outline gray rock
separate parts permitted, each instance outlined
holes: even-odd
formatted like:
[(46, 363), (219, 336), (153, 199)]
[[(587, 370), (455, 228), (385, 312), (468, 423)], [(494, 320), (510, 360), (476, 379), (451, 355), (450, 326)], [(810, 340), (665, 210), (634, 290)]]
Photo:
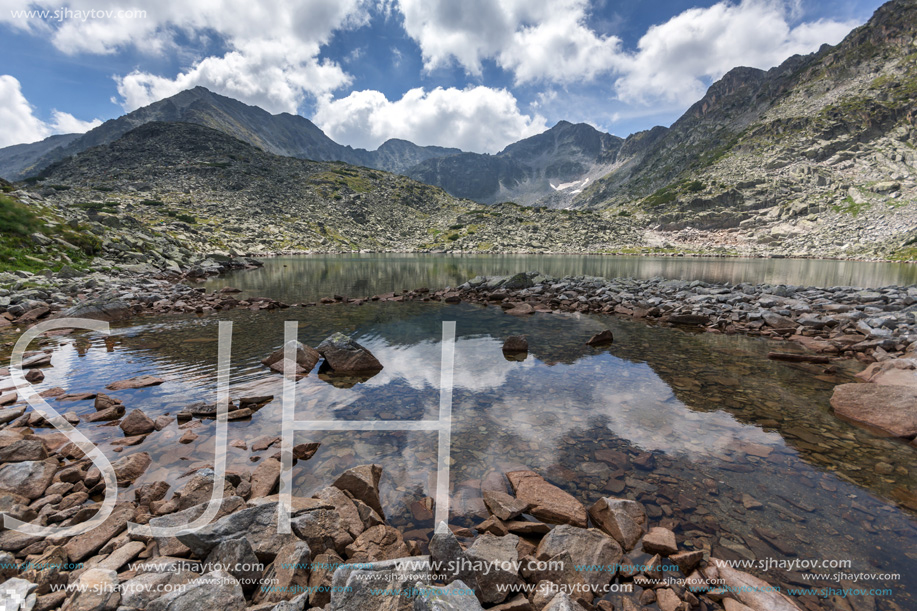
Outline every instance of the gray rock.
[(379, 594), (375, 591), (380, 589), (397, 592), (429, 585), (430, 571), (430, 562), (428, 556), (416, 556), (366, 564), (354, 564), (341, 566), (334, 573), (332, 580), (332, 591), (330, 607), (326, 607), (326, 611), (413, 611), (413, 598), (396, 594)]
[(231, 611), (244, 611), (247, 606), (241, 586), (229, 573), (222, 571), (213, 571), (193, 580), (177, 591), (162, 596), (149, 603), (146, 611), (197, 611), (208, 610)]
[(254, 552), (261, 561), (266, 562), (272, 561), (282, 546), (295, 539), (292, 534), (281, 534), (277, 532), (278, 502), (258, 505), (224, 516), (215, 522), (197, 530), (177, 535), (177, 539), (189, 548), (198, 557), (205, 557), (221, 543), (244, 537), (249, 541)]
[(330, 368), (338, 373), (351, 372), (363, 372), (378, 371), (384, 368), (381, 363), (368, 350), (348, 336), (341, 333), (335, 333), (327, 338), (317, 347), (317, 351), (321, 354)]
[(428, 586), (420, 588), (420, 592), (414, 601), (413, 611), (484, 611), (475, 594), (473, 589), (460, 580), (456, 580), (444, 586)]

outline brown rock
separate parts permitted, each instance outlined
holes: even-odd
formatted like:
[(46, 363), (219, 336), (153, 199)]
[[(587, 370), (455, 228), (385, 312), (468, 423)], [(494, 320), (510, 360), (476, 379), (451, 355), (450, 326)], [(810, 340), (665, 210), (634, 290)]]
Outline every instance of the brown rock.
[(152, 462), (150, 455), (146, 452), (138, 452), (124, 457), (112, 463), (117, 479), (119, 486), (127, 485), (133, 482), (143, 474)]
[(364, 562), (389, 560), (409, 556), (410, 550), (404, 541), (400, 531), (388, 525), (379, 525), (366, 530), (351, 544), (346, 547), (347, 556), (351, 561)]
[(64, 546), (65, 551), (72, 562), (79, 562), (98, 552), (105, 544), (125, 530), (128, 522), (134, 519), (135, 511), (134, 506), (130, 503), (118, 503), (109, 517), (100, 525), (84, 533), (70, 539)]
[(252, 474), (251, 479), (251, 492), (250, 497), (251, 499), (267, 496), (271, 494), (278, 483), (282, 466), (280, 462), (272, 458), (267, 458), (258, 465)]
[(33, 439), (22, 439), (0, 448), (0, 462), (7, 463), (29, 461), (43, 461), (48, 458), (48, 454), (44, 444), (41, 441)]
[(337, 488), (349, 493), (355, 498), (366, 504), (384, 519), (384, 514), (381, 504), (379, 492), (379, 484), (382, 473), (382, 467), (375, 464), (370, 465), (361, 465), (348, 470), (339, 477), (333, 484)]
[(44, 380), (45, 377), (43, 371), (36, 369), (32, 369), (26, 373), (24, 377), (26, 381), (34, 384), (39, 383)]
[(110, 390), (117, 390), (134, 389), (153, 386), (162, 384), (165, 380), (151, 375), (142, 375), (133, 378), (117, 381), (109, 384), (105, 387)]
[(510, 336), (503, 343), (502, 352), (513, 353), (527, 352), (529, 347), (528, 341), (526, 335), (516, 335)]
[[(318, 351), (313, 348), (294, 340), (295, 357), (295, 361), (298, 366), (296, 373), (309, 373), (315, 366), (321, 357)], [(282, 346), (266, 358), (262, 360), (262, 364), (282, 373), (286, 347)]]
[(101, 393), (100, 393), (95, 396), (94, 408), (98, 411), (109, 409), (116, 406), (122, 405), (122, 401), (120, 399)]
[(123, 416), (125, 412), (125, 407), (121, 404), (116, 404), (118, 405), (89, 414), (83, 415), (82, 419), (87, 422), (97, 422), (117, 420)]
[(380, 362), (365, 348), (349, 337), (340, 333), (335, 333), (323, 341), (317, 348), (329, 367), (336, 372), (353, 372), (378, 371), (383, 368)]
[(504, 521), (512, 520), (529, 509), (529, 504), (518, 499), (504, 492), (488, 490), (483, 490), (483, 501), (492, 514)]
[(623, 500), (606, 497), (600, 499), (589, 508), (589, 514), (596, 525), (603, 531), (612, 536), (625, 551), (632, 550), (643, 534), (647, 519), (644, 507), (641, 503), (630, 500)]
[(146, 435), (156, 430), (156, 424), (140, 409), (134, 409), (123, 419), (119, 426), (126, 436)]
[(0, 468), (0, 492), (8, 492), (32, 500), (41, 497), (50, 484), (58, 468), (58, 462), (53, 459), (38, 461), (27, 461), (4, 464)]
[(886, 436), (909, 438), (917, 437), (917, 388), (908, 386), (865, 384), (854, 383), (836, 386), (830, 401), (834, 411), (841, 418), (867, 427)]
[(506, 473), (517, 499), (528, 504), (532, 507), (530, 513), (537, 518), (547, 523), (560, 524), (570, 524), (585, 528), (587, 524), (587, 517), (586, 510), (581, 503), (572, 496), (559, 488), (549, 483), (534, 471), (520, 470)]
[(607, 328), (599, 333), (592, 336), (586, 343), (591, 346), (597, 346), (606, 345), (612, 343), (614, 339), (612, 331)]
[(643, 539), (643, 548), (646, 553), (651, 554), (659, 554), (663, 556), (668, 556), (678, 551), (675, 535), (671, 530), (661, 527), (652, 527)]
[(310, 443), (299, 444), (293, 447), (292, 450), (294, 458), (301, 460), (307, 460), (313, 457), (319, 448), (321, 444), (317, 442)]

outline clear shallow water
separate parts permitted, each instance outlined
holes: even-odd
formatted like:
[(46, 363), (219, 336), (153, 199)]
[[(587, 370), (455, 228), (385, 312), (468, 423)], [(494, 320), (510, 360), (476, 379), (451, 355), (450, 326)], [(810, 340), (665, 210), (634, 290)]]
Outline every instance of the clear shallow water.
[[(213, 400), (218, 320), (234, 322), (232, 382), (236, 395), (269, 393), (279, 397), (248, 420), (229, 423), (230, 440), (280, 434), (279, 375), (269, 373), (258, 361), (282, 343), (284, 320), (300, 320), (300, 339), (314, 346), (333, 331), (353, 333), (386, 367), (380, 374), (351, 388), (337, 388), (313, 373), (297, 383), (298, 419), (435, 419), (438, 408), (441, 322), (455, 319), (457, 328), (452, 448), (452, 520), (469, 525), (482, 518), (479, 482), (491, 472), (528, 466), (588, 504), (609, 493), (644, 501), (655, 520), (671, 519), (687, 545), (735, 559), (804, 558), (851, 560), (850, 573), (901, 573), (901, 580), (867, 583), (867, 587), (891, 586), (894, 600), (904, 608), (917, 608), (917, 514), (899, 506), (898, 501), (917, 487), (917, 451), (899, 442), (878, 438), (834, 418), (827, 407), (832, 386), (846, 378), (815, 366), (780, 363), (765, 359), (773, 344), (761, 339), (690, 333), (607, 317), (543, 314), (521, 319), (506, 315), (498, 308), (430, 303), (374, 303), (361, 306), (329, 306), (270, 312), (233, 311), (212, 316), (142, 319), (116, 329), (109, 341), (90, 335), (62, 339), (42, 387), (62, 386), (71, 392), (100, 390), (110, 381), (148, 372), (168, 379), (162, 386), (116, 393), (129, 408), (141, 407), (150, 416), (176, 412), (196, 400)], [(432, 529), (432, 520), (412, 514), (411, 504), (433, 494), (437, 435), (428, 432), (342, 433), (299, 433), (295, 442), (318, 441), (323, 444), (314, 458), (296, 466), (296, 494), (311, 495), (352, 466), (373, 461), (384, 466), (383, 500), (390, 522), (405, 529)], [(149, 451), (155, 462), (137, 484), (165, 479), (178, 488), (187, 480), (178, 476), (212, 461), (214, 423), (206, 420), (193, 430), (201, 437), (190, 445), (176, 443), (183, 431), (174, 424), (124, 452)], [(524, 362), (506, 361), (500, 349), (504, 337), (527, 333), (532, 351)], [(230, 469), (253, 469), (252, 457), (271, 456), (278, 448), (260, 452), (229, 448)], [(108, 451), (119, 429), (89, 424), (80, 428)], [(587, 347), (584, 340), (605, 327), (614, 330), (615, 343), (604, 351)], [(767, 577), (785, 585), (800, 577), (770, 570)], [(55, 404), (82, 413), (93, 411), (91, 402)], [(883, 461), (897, 468), (891, 475), (878, 475), (873, 467)], [(634, 463), (652, 453), (654, 464), (649, 470)], [(763, 505), (758, 509), (745, 509), (745, 494)], [(768, 537), (780, 542), (781, 552), (765, 542)]]
[(305, 255), (263, 259), (264, 267), (258, 270), (242, 271), (209, 280), (203, 285), (210, 290), (218, 290), (226, 286), (242, 289), (247, 296), (267, 296), (290, 303), (314, 301), (335, 294), (351, 297), (361, 297), (424, 287), (435, 289), (458, 285), (477, 275), (502, 275), (535, 270), (557, 277), (568, 275), (647, 278), (657, 276), (679, 279), (737, 283), (744, 282), (814, 286), (856, 286), (872, 288), (891, 285), (908, 285), (917, 283), (917, 264), (798, 259), (680, 258), (670, 257), (628, 257), (585, 255), (470, 255), (356, 254), (352, 255)]

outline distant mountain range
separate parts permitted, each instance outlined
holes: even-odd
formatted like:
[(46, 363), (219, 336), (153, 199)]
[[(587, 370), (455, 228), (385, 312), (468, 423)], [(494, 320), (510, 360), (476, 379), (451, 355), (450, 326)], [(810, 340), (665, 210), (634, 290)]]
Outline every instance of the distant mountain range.
[(497, 155), (466, 153), (458, 149), (433, 146), (419, 146), (402, 139), (389, 139), (372, 152), (338, 144), (307, 118), (287, 113), (272, 115), (264, 110), (212, 92), (202, 87), (195, 87), (107, 122), (83, 134), (56, 135), (36, 143), (17, 145), (0, 149), (0, 175), (15, 181), (38, 173), (51, 164), (96, 146), (113, 142), (133, 129), (150, 122), (186, 122), (207, 126), (274, 154), (318, 161), (337, 161), (401, 174), (444, 188), (453, 195), (488, 203), (508, 200), (526, 204), (540, 203), (544, 199), (557, 200), (555, 204), (568, 203), (587, 182), (602, 176), (623, 140), (587, 125), (561, 122), (546, 132), (510, 145)]

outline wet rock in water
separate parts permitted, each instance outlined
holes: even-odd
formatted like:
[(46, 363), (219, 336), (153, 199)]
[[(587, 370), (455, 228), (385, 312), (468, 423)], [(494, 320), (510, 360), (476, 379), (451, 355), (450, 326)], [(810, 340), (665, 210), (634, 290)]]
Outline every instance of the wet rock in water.
[[(294, 351), (296, 367), (293, 368), (295, 374), (305, 374), (310, 372), (318, 362), (321, 356), (317, 350), (298, 341), (293, 340), (292, 347)], [(287, 345), (283, 346), (261, 361), (263, 365), (269, 367), (273, 370), (283, 373)]]
[(131, 411), (121, 422), (119, 426), (126, 436), (145, 435), (150, 433), (156, 430), (156, 424), (139, 408)]
[(90, 414), (84, 414), (81, 418), (86, 422), (102, 422), (116, 420), (124, 416), (125, 408), (123, 404), (117, 403), (111, 407), (100, 410)]
[(268, 458), (260, 462), (252, 474), (251, 479), (251, 493), (250, 498), (254, 499), (267, 496), (271, 494), (278, 484), (282, 466), (278, 460), (272, 458)]
[(586, 343), (587, 345), (594, 346), (598, 346), (607, 345), (613, 343), (614, 339), (612, 331), (607, 328), (599, 333), (592, 336)]
[(58, 469), (58, 464), (55, 459), (38, 461), (26, 461), (6, 464), (0, 467), (0, 492), (9, 492), (26, 498), (30, 500), (34, 500), (42, 496), (47, 488)]
[(0, 406), (5, 406), (10, 405), (14, 403), (18, 400), (18, 393), (15, 391), (0, 395)]
[(16, 408), (0, 409), (0, 424), (4, 424), (12, 421), (22, 416), (25, 412), (27, 406), (23, 406)]
[(645, 509), (641, 503), (630, 500), (606, 497), (600, 499), (589, 508), (589, 514), (595, 524), (603, 531), (613, 537), (626, 552), (632, 550), (644, 533), (647, 520)]
[[(402, 591), (429, 585), (430, 564), (428, 556), (417, 556), (368, 564), (347, 564), (336, 569), (332, 579), (332, 590), (330, 607), (326, 606), (326, 611), (413, 611), (413, 598), (401, 595)], [(384, 584), (384, 593), (379, 593), (380, 584)]]
[(105, 387), (109, 390), (118, 390), (135, 389), (159, 385), (163, 383), (166, 380), (150, 375), (143, 375), (110, 383)]
[(52, 358), (51, 354), (41, 352), (37, 353), (34, 353), (24, 358), (21, 365), (23, 369), (26, 369), (44, 366), (50, 364)]
[(675, 535), (671, 530), (663, 527), (652, 527), (643, 539), (643, 548), (646, 553), (651, 554), (659, 554), (663, 556), (668, 556), (678, 551)]
[(292, 449), (293, 457), (299, 460), (307, 460), (313, 457), (321, 445), (319, 442), (312, 442), (295, 445)]
[(504, 342), (501, 350), (505, 353), (520, 353), (527, 352), (529, 347), (528, 341), (526, 335), (515, 335), (507, 338)]
[(709, 317), (705, 315), (689, 314), (676, 314), (667, 317), (665, 320), (671, 324), (682, 325), (707, 325), (710, 321)]
[(530, 513), (538, 519), (548, 523), (557, 524), (569, 524), (585, 528), (587, 524), (587, 513), (585, 508), (576, 498), (557, 487), (549, 483), (536, 473), (528, 470), (520, 470), (506, 473), (517, 499), (530, 505)]
[(917, 434), (917, 387), (852, 383), (836, 386), (830, 401), (833, 410), (841, 418), (862, 425), (889, 436), (905, 438), (914, 438)]
[(129, 484), (133, 482), (143, 474), (152, 462), (151, 456), (146, 452), (139, 452), (122, 458), (111, 464), (115, 472), (119, 486)]
[(147, 606), (147, 611), (193, 611), (208, 610), (231, 611), (244, 611), (247, 606), (241, 586), (230, 574), (224, 571), (214, 571), (191, 581), (176, 591), (155, 599)]
[(506, 314), (517, 316), (525, 316), (533, 314), (535, 312), (534, 308), (531, 304), (527, 303), (517, 303), (510, 308), (505, 310)]
[(94, 407), (96, 411), (101, 411), (124, 404), (120, 399), (101, 393), (100, 393), (95, 396)]
[(382, 473), (382, 466), (375, 464), (361, 465), (348, 470), (336, 479), (332, 485), (341, 490), (349, 493), (356, 499), (360, 500), (376, 512), (384, 519), (385, 515), (381, 505), (379, 490), (379, 484)]
[(39, 383), (44, 380), (45, 377), (43, 372), (38, 369), (32, 369), (26, 373), (24, 377), (26, 381), (35, 384)]
[(503, 521), (512, 520), (529, 509), (529, 504), (503, 492), (488, 490), (482, 491), (484, 503), (491, 513)]
[(335, 333), (327, 338), (316, 348), (331, 369), (339, 373), (380, 371), (383, 367), (380, 362), (365, 348), (349, 337), (341, 333)]
[(413, 611), (484, 611), (474, 592), (471, 587), (460, 580), (456, 580), (444, 586), (424, 586), (414, 601)]
[(133, 312), (132, 308), (127, 302), (120, 300), (97, 299), (79, 304), (63, 312), (62, 317), (75, 318), (86, 318), (111, 322), (123, 320), (130, 317)]

